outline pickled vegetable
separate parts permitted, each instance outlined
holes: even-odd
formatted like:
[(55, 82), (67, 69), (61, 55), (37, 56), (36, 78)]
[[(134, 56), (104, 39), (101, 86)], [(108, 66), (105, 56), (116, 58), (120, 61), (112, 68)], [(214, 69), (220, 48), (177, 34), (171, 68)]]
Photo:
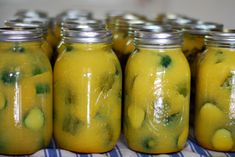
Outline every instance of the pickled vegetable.
[(130, 57), (127, 63), (126, 70), (125, 98), (124, 127), (124, 133), (127, 140), (127, 143), (130, 148), (137, 151), (147, 153), (167, 153), (179, 151), (183, 148), (186, 141), (188, 133), (189, 111), (190, 81), (190, 72), (187, 61), (179, 48), (173, 49), (166, 49), (162, 50), (144, 48), (140, 48), (139, 50), (134, 52)]
[(31, 129), (33, 130), (37, 130), (43, 127), (44, 123), (44, 115), (42, 111), (39, 108), (35, 108), (33, 109), (29, 112), (25, 118), (24, 122), (26, 127)]

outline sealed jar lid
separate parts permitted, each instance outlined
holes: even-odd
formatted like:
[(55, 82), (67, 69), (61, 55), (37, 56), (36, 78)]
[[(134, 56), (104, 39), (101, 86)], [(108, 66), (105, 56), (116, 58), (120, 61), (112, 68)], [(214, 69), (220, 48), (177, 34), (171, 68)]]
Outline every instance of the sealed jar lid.
[(5, 26), (8, 27), (12, 27), (17, 28), (17, 27), (21, 28), (19, 27), (24, 28), (38, 28), (42, 29), (43, 33), (43, 34), (47, 34), (47, 29), (48, 31), (47, 25), (44, 25), (46, 24), (40, 21), (34, 20), (29, 21), (28, 19), (27, 21), (23, 19), (13, 19), (11, 20), (6, 20), (4, 23)]
[(235, 47), (235, 30), (231, 29), (224, 29), (221, 31), (212, 31), (207, 35), (205, 37), (205, 41), (207, 45), (211, 45), (212, 44), (224, 46), (227, 47), (225, 46), (230, 46)]
[(212, 22), (208, 22), (198, 21), (197, 23), (191, 24), (186, 25), (185, 30), (191, 34), (205, 35), (209, 33), (211, 31), (221, 31), (223, 28), (223, 24), (216, 23)]
[(157, 30), (153, 29), (147, 30), (148, 29), (144, 30), (135, 31), (134, 38), (134, 43), (138, 46), (144, 47), (153, 46), (164, 46), (179, 47), (179, 46), (182, 42), (182, 31), (169, 29), (164, 27), (162, 28)]
[(112, 40), (112, 35), (111, 31), (104, 30), (92, 31), (81, 31), (65, 29), (63, 32), (63, 36), (62, 40), (65, 42), (71, 42), (88, 43), (100, 43), (105, 42), (110, 43)]
[(47, 18), (48, 16), (48, 14), (46, 12), (37, 10), (20, 10), (16, 12), (15, 16), (23, 18), (34, 18), (38, 17), (43, 18)]
[(107, 27), (106, 26), (102, 21), (98, 20), (91, 20), (93, 19), (87, 20), (70, 20), (68, 19), (63, 22), (62, 23), (62, 30), (64, 29), (68, 29), (85, 30), (89, 31), (92, 30), (102, 30)]
[(4, 28), (0, 28), (0, 41), (18, 42), (29, 41), (38, 41), (42, 40), (42, 30), (38, 28), (18, 28), (2, 27)]

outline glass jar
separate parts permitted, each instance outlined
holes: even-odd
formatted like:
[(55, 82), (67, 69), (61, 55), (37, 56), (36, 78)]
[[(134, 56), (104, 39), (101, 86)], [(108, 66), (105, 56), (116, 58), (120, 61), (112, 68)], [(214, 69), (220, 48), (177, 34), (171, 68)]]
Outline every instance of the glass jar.
[(124, 134), (129, 148), (135, 151), (146, 153), (169, 153), (179, 151), (183, 148), (188, 136), (189, 122), (189, 108), (190, 86), (190, 71), (188, 63), (181, 50), (181, 43), (182, 33), (177, 31), (164, 31), (160, 32), (144, 31), (135, 31), (135, 43), (137, 48), (129, 58), (126, 66), (125, 77), (125, 97), (124, 120)]
[(83, 153), (97, 153), (106, 152), (112, 149), (116, 144), (120, 134), (121, 126), (121, 90), (122, 72), (117, 58), (111, 48), (111, 33), (108, 31), (92, 31), (88, 32), (72, 30), (65, 30), (63, 33), (63, 39), (65, 44), (69, 44), (70, 48), (65, 51), (57, 58), (54, 69), (54, 111), (55, 115), (54, 122), (54, 133), (55, 139), (59, 147), (68, 150)]
[(40, 30), (32, 28), (17, 29), (7, 28), (0, 28), (0, 107), (0, 117), (1, 121), (0, 126), (0, 154), (15, 155), (26, 154), (30, 154), (34, 153), (40, 149), (47, 147), (50, 141), (52, 133), (52, 70), (48, 59), (42, 52), (41, 46), (42, 34)]
[(207, 47), (201, 60), (197, 71), (196, 88), (196, 102), (195, 125), (195, 135), (197, 140), (200, 145), (208, 149), (219, 151), (235, 151), (235, 109), (234, 111), (235, 103), (234, 91), (235, 83), (235, 30), (226, 30), (222, 31), (212, 32), (206, 36), (206, 43)]
[(15, 19), (13, 20), (6, 20), (4, 23), (6, 27), (19, 28), (33, 28), (42, 29), (43, 35), (43, 39), (45, 39), (40, 42), (42, 43), (41, 47), (46, 56), (51, 60), (53, 56), (53, 50), (51, 45), (49, 44), (47, 39), (48, 35), (48, 27), (45, 26), (42, 22), (30, 19), (31, 20), (21, 19)]

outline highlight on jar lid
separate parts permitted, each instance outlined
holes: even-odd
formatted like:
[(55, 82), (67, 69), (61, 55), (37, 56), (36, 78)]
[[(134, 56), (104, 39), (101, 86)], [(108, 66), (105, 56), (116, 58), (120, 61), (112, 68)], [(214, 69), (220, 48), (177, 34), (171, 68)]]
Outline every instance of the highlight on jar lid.
[(38, 18), (36, 17), (41, 18), (48, 18), (48, 14), (46, 12), (38, 10), (20, 10), (16, 12), (15, 16), (22, 18)]
[(66, 19), (75, 19), (73, 20), (78, 19), (92, 19), (92, 13), (88, 11), (84, 10), (68, 10), (66, 11), (65, 11), (61, 13), (58, 15), (57, 15), (56, 19), (59, 23)]
[(4, 21), (4, 25), (7, 27), (11, 27), (18, 28), (16, 27), (29, 28), (38, 28), (42, 29), (43, 33), (43, 34), (47, 34), (47, 25), (44, 25), (46, 24), (40, 21), (33, 20), (29, 21), (31, 20), (17, 19), (10, 19), (12, 20), (8, 20)]
[(225, 46), (226, 48), (226, 46), (235, 47), (235, 30), (233, 29), (224, 29), (220, 31), (213, 31), (209, 32), (209, 34), (205, 36), (205, 41), (207, 45), (213, 44)]
[(223, 28), (223, 24), (216, 23), (212, 22), (208, 22), (198, 21), (197, 23), (189, 24), (185, 26), (185, 31), (186, 31), (192, 34), (206, 35), (207, 34), (211, 31), (221, 31)]
[(15, 28), (7, 27), (3, 27), (1, 28), (0, 29), (0, 41), (20, 41), (38, 41), (42, 40), (42, 35), (43, 37), (42, 30), (43, 29), (35, 28), (18, 28), (20, 27)]
[(175, 29), (184, 29), (187, 25), (192, 24), (198, 23), (196, 22), (199, 20), (185, 16), (181, 16), (175, 19), (166, 21), (165, 23), (168, 24), (172, 25)]
[(89, 20), (74, 20), (68, 19), (64, 21), (63, 21), (61, 25), (62, 26), (62, 30), (64, 29), (68, 29), (85, 30), (89, 31), (94, 30), (102, 30), (107, 27), (106, 26), (101, 20), (87, 19)]
[(134, 43), (138, 46), (143, 46), (141, 47), (150, 46), (164, 46), (179, 47), (179, 46), (182, 42), (182, 31), (173, 29), (170, 29), (162, 27), (161, 29), (151, 29), (141, 30), (135, 31), (134, 36)]
[(95, 31), (97, 30), (89, 31), (80, 31), (74, 30), (64, 29), (62, 37), (62, 40), (65, 42), (72, 42), (89, 43), (100, 43), (104, 42), (111, 43), (112, 39), (112, 35), (111, 31), (105, 30), (106, 29), (102, 30)]
[(183, 15), (170, 13), (161, 13), (157, 15), (156, 20), (158, 22), (163, 23), (167, 23), (169, 21), (173, 21), (177, 19), (178, 18), (183, 17)]

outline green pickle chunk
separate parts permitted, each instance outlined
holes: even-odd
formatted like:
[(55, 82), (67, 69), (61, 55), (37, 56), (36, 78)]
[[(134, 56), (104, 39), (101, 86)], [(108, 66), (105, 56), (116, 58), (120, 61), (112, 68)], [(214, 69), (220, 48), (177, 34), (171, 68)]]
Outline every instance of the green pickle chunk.
[(188, 95), (189, 91), (187, 88), (186, 83), (181, 83), (183, 84), (179, 84), (177, 87), (177, 90), (179, 94), (185, 97)]
[(160, 63), (162, 67), (167, 68), (169, 67), (172, 61), (171, 57), (168, 55), (161, 55), (161, 58)]
[(20, 46), (15, 46), (12, 48), (12, 52), (16, 52), (21, 53), (25, 52), (25, 48), (24, 48)]
[(147, 137), (143, 139), (141, 143), (142, 147), (146, 150), (150, 150), (153, 149), (157, 146), (157, 142), (155, 138), (151, 137)]
[(45, 71), (44, 70), (38, 67), (35, 67), (32, 71), (32, 75), (34, 75), (32, 76), (41, 74)]
[(163, 121), (164, 125), (170, 126), (175, 124), (179, 124), (180, 120), (182, 119), (182, 115), (179, 111), (178, 113), (173, 114), (164, 118)]
[(0, 92), (0, 111), (4, 109), (6, 107), (7, 103), (7, 101), (3, 94), (3, 93)]
[(24, 120), (24, 123), (26, 127), (33, 130), (37, 130), (41, 129), (44, 125), (45, 117), (43, 111), (39, 108), (33, 108), (33, 110), (32, 108), (26, 116)]
[(20, 76), (20, 72), (18, 71), (3, 71), (2, 73), (1, 80), (6, 84), (14, 84), (18, 81)]
[(109, 75), (105, 75), (102, 80), (101, 83), (101, 90), (105, 92), (108, 92), (112, 87), (114, 83), (115, 79), (113, 74), (107, 74)]
[(73, 135), (75, 135), (82, 126), (82, 122), (75, 116), (68, 114), (70, 115), (66, 115), (63, 121), (63, 123), (62, 130), (69, 133)]
[(223, 51), (219, 50), (215, 53), (216, 62), (215, 60), (216, 65), (217, 64), (223, 62), (223, 61), (225, 58)]
[(231, 90), (232, 88), (233, 86), (234, 88), (235, 82), (235, 75), (230, 73), (227, 77), (223, 82), (221, 86), (221, 87)]
[(44, 84), (40, 83), (36, 85), (36, 93), (39, 94), (45, 94), (50, 92), (50, 86), (48, 84)]

